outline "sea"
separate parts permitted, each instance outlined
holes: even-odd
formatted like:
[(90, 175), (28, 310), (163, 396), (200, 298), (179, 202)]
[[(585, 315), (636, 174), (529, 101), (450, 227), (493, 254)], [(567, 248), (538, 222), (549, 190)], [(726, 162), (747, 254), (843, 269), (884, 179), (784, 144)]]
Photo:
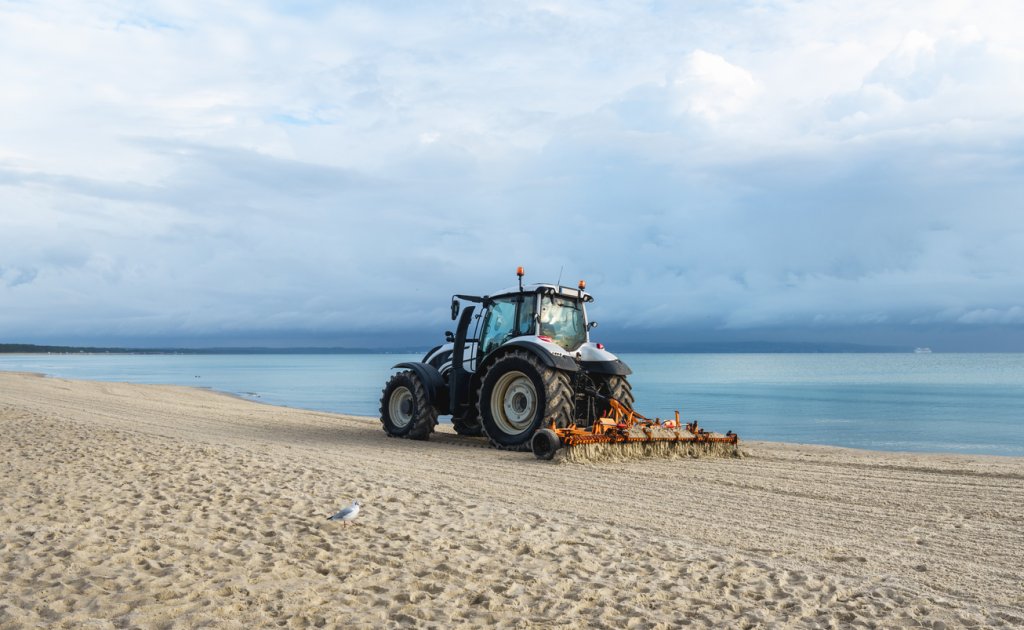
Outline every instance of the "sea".
[[(697, 420), (710, 431), (735, 431), (743, 439), (829, 445), (884, 451), (940, 452), (1024, 456), (1024, 354), (931, 354), (624, 354), (620, 356), (634, 371), (630, 378), (638, 411), (650, 417), (670, 418), (677, 409), (686, 421)], [(63, 378), (203, 387), (274, 405), (378, 417), (380, 392), (396, 363), (421, 359), (421, 355), (385, 354), (27, 354), (0, 355), (0, 370), (32, 372)]]

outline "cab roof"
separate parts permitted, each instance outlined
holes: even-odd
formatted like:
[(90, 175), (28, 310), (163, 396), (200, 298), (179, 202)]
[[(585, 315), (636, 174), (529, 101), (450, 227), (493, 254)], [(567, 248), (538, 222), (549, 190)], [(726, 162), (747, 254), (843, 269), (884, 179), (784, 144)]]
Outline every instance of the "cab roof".
[[(527, 294), (548, 293), (552, 292), (563, 297), (574, 299), (578, 299), (582, 293), (575, 287), (570, 287), (544, 283), (523, 285), (522, 293)], [(518, 286), (513, 286), (487, 296), (489, 298), (496, 298), (519, 294), (520, 290)], [(582, 295), (584, 301), (590, 302), (595, 298), (583, 290)]]

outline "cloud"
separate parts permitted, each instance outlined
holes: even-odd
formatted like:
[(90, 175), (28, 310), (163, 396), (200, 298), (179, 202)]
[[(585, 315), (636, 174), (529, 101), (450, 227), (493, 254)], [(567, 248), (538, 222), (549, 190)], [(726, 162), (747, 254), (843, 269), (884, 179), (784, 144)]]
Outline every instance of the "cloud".
[(832, 95), (827, 111), (832, 119), (862, 133), (892, 132), (899, 129), (930, 136), (940, 133), (961, 133), (965, 130), (978, 135), (1006, 130), (1002, 127), (1014, 119), (1015, 102), (1024, 96), (1024, 83), (1018, 78), (1024, 67), (1024, 60), (1019, 49), (1002, 46), (985, 38), (974, 28), (946, 32), (936, 37), (913, 29), (868, 74), (858, 90)]
[(990, 53), (976, 32), (958, 33), (936, 39), (918, 31), (911, 31), (897, 47), (879, 63), (866, 80), (866, 84), (883, 86), (909, 101), (933, 97), (940, 90), (954, 88), (965, 83), (975, 83), (984, 78), (974, 75), (978, 70), (991, 67)]
[(440, 3), (413, 8), (359, 3), (250, 4), (243, 10), (189, 3), (144, 8), (116, 2), (98, 8), (29, 2), (6, 7), (0, 21), (0, 211), (0, 323), (9, 335), (244, 335), (445, 327), (446, 299), (454, 292), (488, 292), (512, 283), (510, 270), (523, 263), (532, 280), (585, 279), (598, 297), (595, 313), (605, 324), (740, 330), (755, 327), (1017, 324), (1024, 281), (1023, 130), (1018, 103), (1024, 101), (1024, 16), (1015, 3), (895, 9), (887, 3), (731, 4), (696, 10), (684, 5), (555, 3), (485, 7)]
[(749, 71), (730, 63), (720, 56), (701, 50), (697, 50), (686, 56), (679, 72), (672, 77), (672, 86), (678, 112), (703, 118), (713, 123), (725, 117), (746, 111), (761, 88)]
[(35, 279), (38, 274), (38, 270), (34, 268), (27, 268), (5, 269), (0, 266), (0, 279), (9, 287), (15, 287), (30, 283)]
[(1003, 309), (977, 309), (964, 313), (955, 320), (960, 323), (973, 324), (1024, 324), (1024, 307), (1017, 305)]

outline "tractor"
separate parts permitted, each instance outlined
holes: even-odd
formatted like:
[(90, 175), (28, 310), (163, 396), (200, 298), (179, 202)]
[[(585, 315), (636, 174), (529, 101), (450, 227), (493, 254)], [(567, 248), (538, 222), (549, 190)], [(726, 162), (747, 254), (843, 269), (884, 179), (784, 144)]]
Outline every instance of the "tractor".
[(632, 370), (601, 344), (592, 342), (588, 333), (598, 324), (588, 320), (586, 305), (594, 300), (581, 280), (576, 288), (550, 284), (523, 284), (523, 267), (517, 269), (518, 285), (486, 296), (455, 294), (451, 301), (451, 318), (457, 322), (455, 332), (446, 331), (446, 342), (428, 351), (421, 361), (399, 363), (382, 392), (380, 411), (383, 430), (391, 437), (427, 440), (441, 415), (450, 415), (456, 432), (465, 436), (485, 436), (495, 448), (509, 450), (530, 450), (532, 437), (540, 430), (588, 428), (616, 410), (632, 410), (633, 396), (627, 377)]

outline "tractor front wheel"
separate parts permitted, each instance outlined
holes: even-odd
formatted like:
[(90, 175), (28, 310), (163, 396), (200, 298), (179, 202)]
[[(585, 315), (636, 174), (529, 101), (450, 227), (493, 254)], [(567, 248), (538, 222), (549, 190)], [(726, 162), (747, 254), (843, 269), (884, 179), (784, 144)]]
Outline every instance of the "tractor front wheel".
[(427, 440), (437, 422), (438, 411), (430, 404), (425, 385), (413, 371), (407, 370), (394, 374), (386, 385), (382, 393), (380, 410), (383, 429), (389, 436), (421, 440)]
[(567, 426), (573, 416), (573, 392), (568, 373), (544, 365), (534, 354), (524, 351), (514, 351), (496, 360), (487, 370), (481, 382), (478, 398), (478, 411), (483, 430), (495, 447), (510, 450), (530, 450), (530, 442), (536, 430), (554, 421), (557, 427)]

